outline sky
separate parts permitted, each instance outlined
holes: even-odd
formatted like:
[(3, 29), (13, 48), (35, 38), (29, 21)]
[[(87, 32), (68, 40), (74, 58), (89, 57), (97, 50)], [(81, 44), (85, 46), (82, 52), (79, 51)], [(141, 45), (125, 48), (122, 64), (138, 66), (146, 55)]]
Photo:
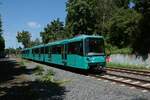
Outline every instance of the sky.
[(66, 14), (66, 4), (67, 0), (0, 0), (1, 3), (0, 8), (0, 13), (2, 17), (3, 31), (3, 35), (5, 39), (5, 42), (6, 48), (17, 48), (20, 46), (22, 46), (21, 43), (18, 43), (16, 37), (18, 31), (22, 31), (23, 30), (31, 32), (32, 38), (30, 39), (35, 40), (36, 38), (40, 38), (40, 33), (46, 25), (55, 19), (59, 18), (61, 21), (65, 22)]

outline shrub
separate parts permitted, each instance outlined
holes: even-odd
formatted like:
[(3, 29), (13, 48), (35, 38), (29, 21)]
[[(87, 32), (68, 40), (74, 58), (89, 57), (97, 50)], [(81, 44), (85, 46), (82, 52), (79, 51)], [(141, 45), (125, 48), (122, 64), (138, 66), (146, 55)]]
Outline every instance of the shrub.
[(114, 46), (113, 46), (110, 44), (106, 44), (105, 49), (107, 55), (114, 54), (131, 54), (133, 50), (133, 49), (128, 47), (119, 49), (118, 47)]

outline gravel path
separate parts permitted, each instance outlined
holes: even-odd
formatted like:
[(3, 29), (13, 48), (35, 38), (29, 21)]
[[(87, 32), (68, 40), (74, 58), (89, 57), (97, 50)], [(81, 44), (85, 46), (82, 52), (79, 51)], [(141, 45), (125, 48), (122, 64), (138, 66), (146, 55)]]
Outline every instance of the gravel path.
[[(88, 77), (81, 75), (66, 71), (52, 67), (46, 65), (42, 65), (45, 69), (49, 69), (53, 70), (56, 74), (55, 75), (55, 79), (60, 80), (71, 80), (62, 85), (65, 87), (66, 91), (64, 96), (64, 100), (150, 100), (150, 92), (143, 90), (137, 89), (133, 87), (131, 87), (116, 83), (104, 80), (98, 80), (94, 78), (90, 77)], [(38, 63), (35, 63), (31, 65), (33, 66)]]

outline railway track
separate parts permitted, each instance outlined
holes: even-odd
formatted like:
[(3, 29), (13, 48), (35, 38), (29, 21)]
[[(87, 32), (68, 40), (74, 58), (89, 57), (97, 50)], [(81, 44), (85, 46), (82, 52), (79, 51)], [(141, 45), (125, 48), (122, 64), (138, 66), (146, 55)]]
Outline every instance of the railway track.
[(96, 77), (94, 78), (102, 79), (114, 82), (123, 84), (138, 88), (150, 91), (150, 81), (141, 79), (133, 78), (125, 76), (115, 75), (117, 74), (110, 74), (108, 73), (104, 75), (103, 76), (90, 74), (89, 76)]
[(120, 75), (113, 73), (108, 73), (111, 72), (119, 72), (133, 74), (135, 75), (148, 76), (150, 77), (150, 72), (148, 71), (142, 71), (123, 68), (107, 68), (108, 72), (104, 75), (103, 76), (97, 75), (90, 75), (90, 76), (101, 79), (108, 80), (114, 82), (123, 84), (138, 88), (150, 91), (150, 80), (146, 80), (132, 77), (121, 75)]
[(150, 77), (150, 71), (146, 71), (134, 70), (135, 69), (131, 70), (133, 69), (120, 68), (108, 68), (105, 70), (116, 72), (120, 72), (124, 73), (133, 74), (137, 75), (146, 76)]
[[(89, 77), (93, 77), (99, 79), (107, 80), (118, 83), (123, 84), (137, 88), (143, 89), (149, 91), (150, 91), (150, 81), (148, 80), (134, 78), (126, 76), (114, 74), (108, 73), (106, 73), (106, 74), (102, 76), (103, 75), (88, 74)], [(115, 69), (111, 69), (111, 70), (116, 71), (117, 69), (117, 72), (124, 72), (125, 69), (113, 68)], [(68, 70), (71, 72), (76, 73), (77, 73), (81, 75), (87, 76), (87, 74), (80, 73)], [(107, 68), (108, 71), (111, 71), (109, 69), (111, 68)], [(136, 72), (133, 74), (137, 74), (138, 72), (134, 71)], [(130, 69), (130, 72), (128, 71), (129, 74), (131, 71)], [(139, 73), (143, 73), (144, 72), (140, 72)], [(66, 71), (68, 71), (67, 68)]]

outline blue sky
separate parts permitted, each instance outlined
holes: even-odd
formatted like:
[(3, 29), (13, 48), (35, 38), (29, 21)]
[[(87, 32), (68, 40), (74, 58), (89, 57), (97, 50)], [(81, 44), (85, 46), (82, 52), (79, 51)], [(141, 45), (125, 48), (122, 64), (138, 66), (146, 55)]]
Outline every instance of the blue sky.
[(32, 36), (32, 40), (34, 40), (36, 38), (40, 38), (40, 34), (39, 34), (43, 29), (43, 27), (47, 25), (47, 24), (55, 19), (60, 18), (61, 21), (65, 22), (66, 14), (66, 4), (67, 0), (0, 0), (1, 3), (2, 1), (2, 5), (0, 5), (0, 14), (2, 15), (3, 29), (3, 35), (5, 39), (6, 48), (12, 47), (15, 48), (20, 46), (21, 44), (18, 43), (16, 39), (16, 35), (18, 31), (26, 30), (30, 32)]

